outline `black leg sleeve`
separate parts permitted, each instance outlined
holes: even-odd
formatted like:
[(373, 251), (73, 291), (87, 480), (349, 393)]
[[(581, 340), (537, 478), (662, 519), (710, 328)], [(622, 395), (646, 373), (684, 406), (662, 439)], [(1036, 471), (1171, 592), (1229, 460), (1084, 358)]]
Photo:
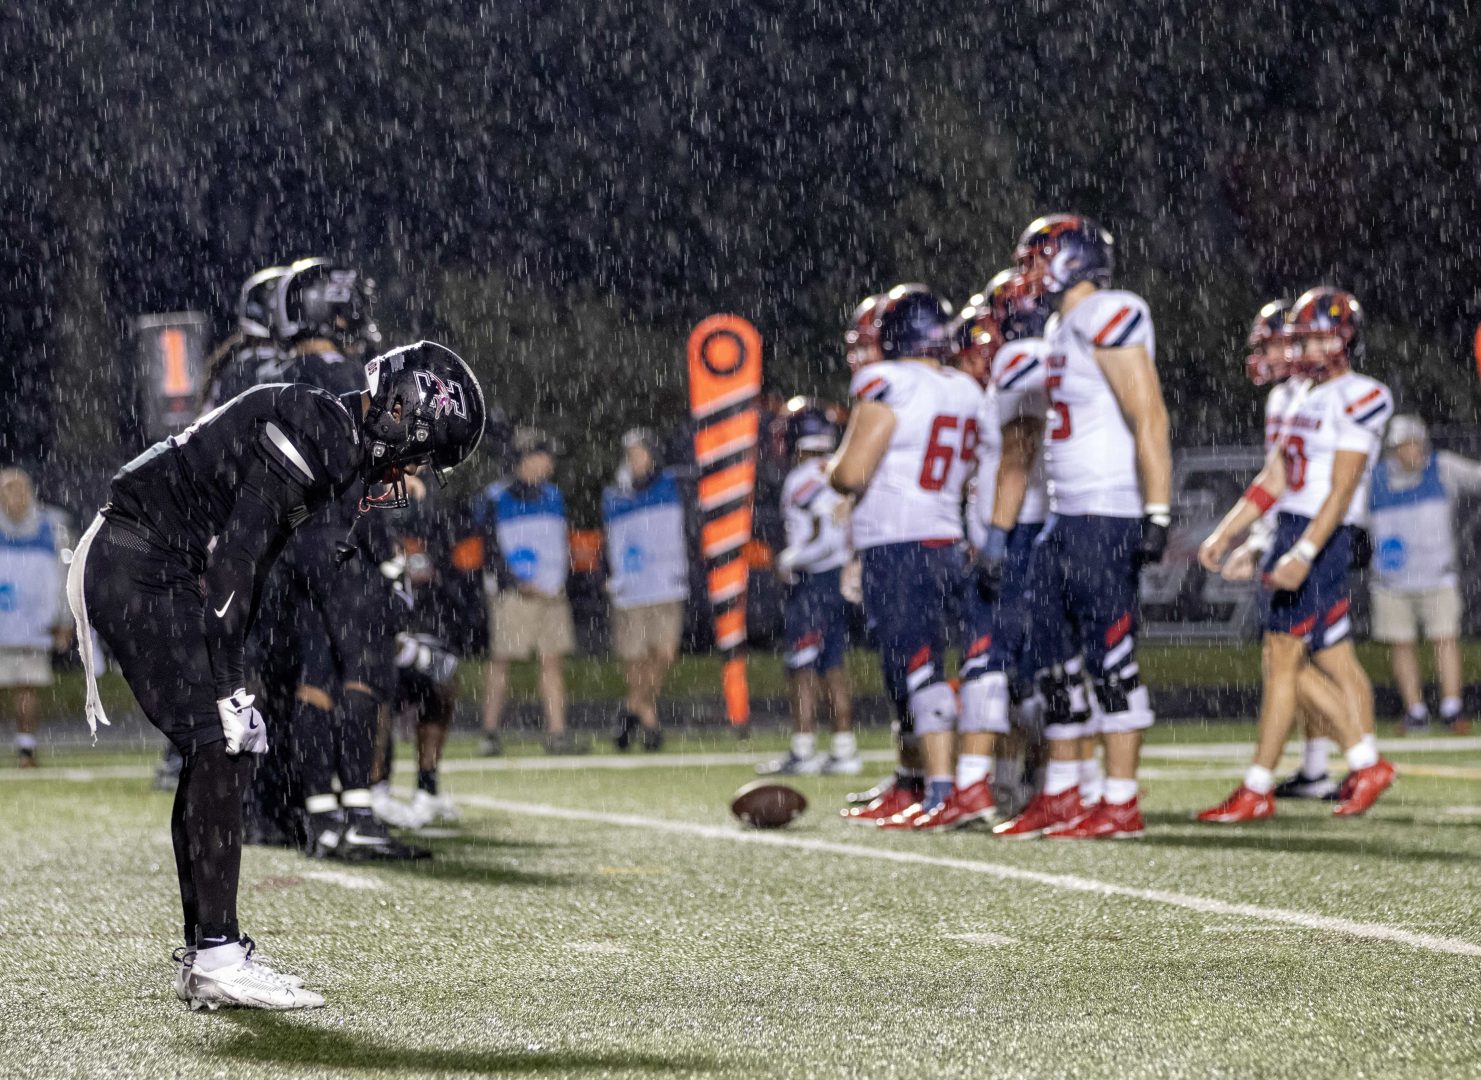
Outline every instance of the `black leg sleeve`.
[(332, 793), (335, 771), (337, 738), (334, 729), (334, 715), (302, 699), (295, 699), (292, 712), (293, 742), (296, 753), (300, 785), (304, 798)]
[(190, 874), (194, 887), (197, 910), (197, 946), (238, 940), (237, 902), (242, 842), (242, 796), (248, 763), (240, 757), (232, 758), (225, 753), (225, 744), (218, 742), (202, 748), (188, 760), (181, 789), (184, 793), (183, 829), (189, 845)]
[(184, 940), (187, 946), (195, 945), (198, 920), (198, 908), (191, 864), (190, 845), (186, 825), (187, 786), (191, 765), (183, 762), (174, 798), (171, 819), (171, 832), (182, 904)]
[(359, 689), (345, 688), (337, 714), (339, 729), (339, 776), (344, 791), (369, 789), (375, 745), (379, 722), (379, 700), (374, 696)]

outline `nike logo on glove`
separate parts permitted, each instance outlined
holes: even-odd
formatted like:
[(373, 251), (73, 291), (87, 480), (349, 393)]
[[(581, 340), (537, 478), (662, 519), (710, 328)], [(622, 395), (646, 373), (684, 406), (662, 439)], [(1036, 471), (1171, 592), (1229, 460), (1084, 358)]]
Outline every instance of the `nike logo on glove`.
[(235, 595), (234, 589), (226, 601), (221, 608), (215, 610), (215, 615), (219, 618), (224, 617), (224, 615), (230, 606)]

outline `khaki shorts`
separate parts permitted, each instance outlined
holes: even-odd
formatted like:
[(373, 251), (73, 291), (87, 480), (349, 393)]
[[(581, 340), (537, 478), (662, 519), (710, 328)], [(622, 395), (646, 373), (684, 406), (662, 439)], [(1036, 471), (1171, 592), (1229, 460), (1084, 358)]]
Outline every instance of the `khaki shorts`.
[(491, 653), (496, 660), (525, 660), (535, 657), (562, 657), (570, 655), (574, 648), (574, 634), (570, 605), (564, 595), (549, 598), (526, 596), (514, 591), (505, 591), (492, 598), (489, 605)]
[(677, 653), (682, 634), (685, 606), (683, 600), (613, 610), (612, 643), (614, 650), (622, 660), (638, 660), (655, 653), (672, 656)]
[(1391, 644), (1416, 642), (1422, 626), (1424, 637), (1432, 641), (1458, 638), (1460, 629), (1462, 605), (1458, 587), (1445, 587), (1409, 592), (1401, 592), (1373, 586), (1371, 590), (1373, 636), (1375, 640)]
[(24, 647), (0, 647), (0, 688), (33, 687), (51, 686), (53, 680), (50, 655), (47, 649)]

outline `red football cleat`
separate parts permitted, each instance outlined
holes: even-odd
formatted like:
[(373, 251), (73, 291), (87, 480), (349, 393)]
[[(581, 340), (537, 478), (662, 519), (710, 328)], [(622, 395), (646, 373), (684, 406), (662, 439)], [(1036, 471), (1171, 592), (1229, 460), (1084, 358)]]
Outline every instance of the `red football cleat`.
[(1393, 765), (1381, 757), (1375, 765), (1366, 768), (1352, 771), (1344, 782), (1345, 797), (1333, 809), (1334, 816), (1353, 816), (1360, 815), (1370, 808), (1393, 783), (1397, 773)]
[(994, 835), (1023, 839), (1038, 837), (1048, 827), (1074, 821), (1085, 813), (1077, 788), (1072, 788), (1053, 796), (1041, 792), (1037, 794), (1019, 815), (994, 827)]
[(1134, 799), (1127, 804), (1111, 804), (1101, 801), (1074, 821), (1045, 829), (1043, 836), (1058, 839), (1118, 839), (1139, 838), (1145, 834), (1145, 824), (1139, 809), (1138, 800)]
[(962, 828), (991, 819), (997, 813), (989, 781), (983, 780), (964, 789), (954, 788), (950, 796), (940, 805), (928, 812), (919, 815), (912, 821), (912, 828), (917, 830)]
[(842, 817), (851, 823), (872, 826), (880, 821), (889, 819), (919, 801), (920, 793), (908, 786), (894, 785), (882, 795), (863, 807), (856, 807), (840, 811)]
[(908, 830), (912, 828), (914, 821), (923, 814), (923, 803), (915, 801), (898, 813), (888, 818), (879, 819), (876, 824), (879, 829), (892, 830)]
[(1210, 823), (1241, 823), (1274, 817), (1276, 804), (1273, 793), (1260, 794), (1242, 784), (1222, 803), (1197, 814), (1194, 820)]

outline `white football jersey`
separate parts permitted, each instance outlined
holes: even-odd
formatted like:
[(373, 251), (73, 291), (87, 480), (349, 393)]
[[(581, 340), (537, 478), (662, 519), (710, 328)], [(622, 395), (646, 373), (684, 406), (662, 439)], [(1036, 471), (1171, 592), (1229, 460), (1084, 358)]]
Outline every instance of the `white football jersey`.
[(1141, 518), (1143, 510), (1134, 439), (1116, 398), (1097, 361), (1096, 350), (1143, 346), (1155, 362), (1155, 336), (1148, 306), (1137, 294), (1120, 290), (1097, 290), (1063, 317), (1053, 315), (1046, 330), (1045, 389), (1049, 407), (1046, 452), (1051, 510), (1059, 514)]
[(991, 526), (994, 507), (996, 478), (1002, 455), (1002, 438), (999, 418), (1000, 408), (996, 389), (991, 386), (984, 393), (978, 419), (978, 441), (976, 451), (976, 470), (968, 480), (965, 517), (966, 538), (973, 547), (980, 550), (985, 544), (988, 530)]
[[(995, 357), (993, 379), (1000, 427), (1025, 417), (1046, 421), (1049, 405), (1045, 391), (1047, 343), (1042, 339), (1030, 338), (1011, 342), (1002, 347)], [(1030, 470), (1028, 485), (1017, 520), (1019, 524), (1042, 524), (1048, 516), (1048, 482), (1043, 445), (1038, 448)]]
[(1274, 387), (1266, 401), (1266, 452), (1281, 440), (1286, 470), (1286, 489), (1276, 503), (1275, 510), (1313, 518), (1332, 491), (1334, 457), (1338, 451), (1357, 451), (1367, 455), (1367, 468), (1343, 520), (1345, 524), (1365, 524), (1367, 511), (1369, 475), (1380, 453), (1383, 430), (1393, 411), (1392, 398), (1386, 386), (1367, 376), (1350, 371), (1314, 387), (1302, 397), (1303, 382), (1292, 380)]
[(808, 574), (841, 568), (850, 558), (848, 519), (843, 497), (829, 486), (826, 475), (826, 458), (818, 457), (801, 462), (790, 471), (784, 481), (781, 498), (787, 546), (800, 554), (794, 569)]
[(865, 366), (855, 373), (850, 392), (855, 401), (878, 401), (892, 410), (896, 421), (888, 449), (854, 511), (852, 530), (854, 547), (858, 550), (895, 543), (931, 540), (960, 540), (963, 536), (962, 500), (964, 483), (975, 467), (984, 392), (975, 379), (955, 369), (916, 361), (882, 361)]

